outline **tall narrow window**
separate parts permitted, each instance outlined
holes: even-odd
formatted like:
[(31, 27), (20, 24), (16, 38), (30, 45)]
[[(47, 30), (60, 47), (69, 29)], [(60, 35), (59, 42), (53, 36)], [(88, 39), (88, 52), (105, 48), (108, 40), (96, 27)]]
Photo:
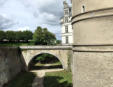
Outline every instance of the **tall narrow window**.
[(68, 33), (68, 26), (65, 26), (65, 33)]
[(83, 14), (85, 11), (85, 6), (83, 4), (82, 9)]
[(66, 44), (68, 44), (69, 43), (68, 36), (66, 36)]
[(68, 15), (68, 10), (65, 10), (65, 15)]
[(65, 23), (68, 23), (68, 17), (65, 17)]

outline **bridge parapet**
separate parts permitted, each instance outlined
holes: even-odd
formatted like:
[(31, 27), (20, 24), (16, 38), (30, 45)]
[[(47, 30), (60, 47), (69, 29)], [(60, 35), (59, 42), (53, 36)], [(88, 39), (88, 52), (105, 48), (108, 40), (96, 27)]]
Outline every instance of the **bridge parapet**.
[(20, 46), (20, 49), (25, 50), (72, 50), (72, 46)]

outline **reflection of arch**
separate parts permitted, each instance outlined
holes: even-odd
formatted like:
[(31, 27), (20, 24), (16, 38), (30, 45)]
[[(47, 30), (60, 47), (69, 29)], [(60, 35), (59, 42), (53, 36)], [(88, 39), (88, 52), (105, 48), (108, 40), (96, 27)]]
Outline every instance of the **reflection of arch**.
[(39, 55), (42, 54), (49, 54), (55, 56), (61, 63), (63, 68), (64, 68), (64, 64), (62, 58), (61, 58), (58, 56), (52, 53), (46, 52), (40, 52), (32, 56), (31, 57), (28, 63), (28, 68), (29, 66), (31, 61)]

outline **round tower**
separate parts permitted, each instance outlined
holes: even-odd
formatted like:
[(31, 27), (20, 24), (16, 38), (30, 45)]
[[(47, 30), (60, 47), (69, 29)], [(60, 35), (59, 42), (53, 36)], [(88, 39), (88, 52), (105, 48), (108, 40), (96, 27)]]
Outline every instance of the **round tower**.
[(101, 0), (103, 1), (99, 0), (73, 0), (73, 16), (72, 21), (74, 22), (72, 22), (74, 30), (74, 45), (112, 45), (113, 43), (113, 38), (112, 40), (113, 36), (113, 0)]
[(73, 54), (74, 52), (73, 59), (73, 77), (74, 87), (113, 87), (113, 46), (113, 0), (72, 0), (72, 20), (74, 40), (73, 49)]

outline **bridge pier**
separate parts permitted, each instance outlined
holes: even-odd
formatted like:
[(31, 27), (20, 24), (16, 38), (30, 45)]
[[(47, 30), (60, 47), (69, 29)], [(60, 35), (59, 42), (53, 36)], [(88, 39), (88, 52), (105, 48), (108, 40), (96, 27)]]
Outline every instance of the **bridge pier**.
[(113, 1), (111, 0), (102, 0), (104, 1), (98, 0), (82, 0), (84, 1), (76, 0), (72, 0), (73, 8), (73, 16), (72, 21), (74, 33), (74, 37), (73, 54), (73, 81), (74, 87), (113, 87), (113, 14), (113, 3), (112, 5)]

